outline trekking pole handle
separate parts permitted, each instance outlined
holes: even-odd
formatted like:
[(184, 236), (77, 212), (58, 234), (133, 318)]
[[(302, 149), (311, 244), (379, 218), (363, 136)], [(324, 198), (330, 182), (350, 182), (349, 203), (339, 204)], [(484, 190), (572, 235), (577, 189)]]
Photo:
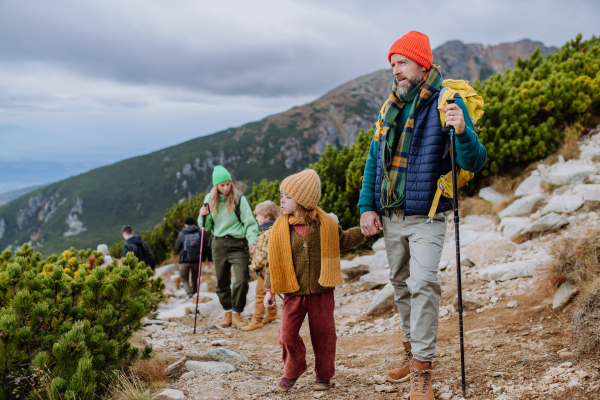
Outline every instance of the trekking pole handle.
[[(259, 272), (261, 271), (255, 271), (263, 280), (265, 279), (261, 273)], [(283, 296), (281, 294), (277, 294), (278, 298), (279, 296), (282, 301), (283, 301)]]

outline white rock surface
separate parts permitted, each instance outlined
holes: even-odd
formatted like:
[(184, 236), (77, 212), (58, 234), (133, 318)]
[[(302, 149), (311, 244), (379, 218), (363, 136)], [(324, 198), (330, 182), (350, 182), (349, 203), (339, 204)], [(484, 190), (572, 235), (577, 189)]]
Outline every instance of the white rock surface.
[(151, 279), (156, 279), (157, 277), (161, 277), (166, 273), (172, 273), (178, 271), (178, 269), (177, 264), (168, 264), (161, 267), (156, 268), (155, 271), (154, 275)]
[(478, 272), (481, 279), (489, 281), (504, 281), (517, 278), (532, 276), (534, 276), (536, 271), (540, 264), (540, 261), (536, 260), (530, 260), (526, 261), (518, 261), (495, 265), (483, 269)]
[(540, 175), (534, 175), (532, 174), (522, 182), (516, 190), (514, 194), (516, 198), (535, 194), (539, 194), (543, 193), (543, 188), (542, 190), (541, 184), (542, 180)]
[[(590, 175), (589, 177), (588, 175), (588, 180), (593, 184), (600, 184), (600, 175)], [(600, 149), (598, 149), (599, 150), (600, 152)]]
[(585, 201), (600, 201), (600, 184), (579, 184), (574, 186), (573, 191), (574, 194), (582, 194)]
[[(208, 317), (215, 311), (222, 309), (222, 307), (219, 301), (220, 300), (211, 300), (210, 302), (201, 304), (198, 305), (198, 313), (203, 317)], [(195, 308), (194, 311), (195, 313)]]
[(563, 308), (569, 301), (578, 291), (579, 289), (574, 285), (568, 281), (564, 281), (560, 286), (554, 295), (553, 302), (553, 309)]
[(470, 244), (464, 251), (461, 251), (461, 262), (462, 260), (462, 255), (470, 260), (476, 265), (481, 265), (484, 263), (495, 261), (509, 252), (513, 252), (518, 248), (515, 244), (498, 233), (493, 235), (486, 235)]
[(551, 184), (559, 186), (564, 185), (582, 183), (587, 176), (598, 173), (598, 170), (596, 166), (586, 165), (562, 164), (556, 164), (555, 166), (541, 176), (542, 180)]
[(178, 390), (172, 389), (166, 389), (154, 397), (153, 398), (153, 399), (158, 400), (186, 400), (188, 399), (183, 392)]
[(518, 233), (523, 234), (536, 233), (547, 232), (551, 232), (561, 228), (569, 223), (568, 219), (558, 214), (551, 212), (524, 228)]
[(160, 311), (157, 317), (158, 320), (168, 321), (172, 318), (180, 318), (185, 316), (191, 313), (195, 310), (195, 305), (192, 303), (185, 303), (175, 307), (171, 309)]
[(558, 213), (569, 213), (575, 211), (584, 205), (584, 197), (581, 193), (572, 195), (552, 196), (548, 204), (541, 210), (543, 215), (553, 212)]
[(367, 316), (376, 316), (388, 311), (395, 307), (394, 296), (394, 289), (391, 283), (387, 283), (374, 297), (367, 311)]
[(492, 203), (496, 203), (507, 200), (508, 198), (509, 197), (497, 191), (491, 187), (485, 187), (481, 189), (480, 190), (478, 194), (481, 198)]
[(528, 217), (507, 217), (502, 219), (498, 229), (501, 229), (503, 237), (510, 240), (514, 235), (519, 233), (525, 228), (532, 224), (532, 219)]
[(466, 232), (467, 230), (480, 232), (493, 230), (496, 225), (496, 222), (494, 218), (490, 216), (485, 216), (469, 215), (462, 219), (461, 220), (461, 224), (460, 226), (461, 232)]
[(531, 214), (534, 206), (538, 201), (546, 199), (543, 195), (539, 194), (534, 194), (532, 195), (526, 196), (516, 200), (511, 204), (503, 210), (498, 213), (500, 218), (522, 216), (527, 216)]
[(220, 347), (220, 348), (211, 349), (201, 355), (201, 357), (207, 358), (211, 360), (216, 361), (225, 362), (234, 365), (246, 365), (250, 362), (244, 357), (233, 351), (229, 349)]
[(384, 250), (379, 250), (381, 251), (376, 251), (374, 255), (372, 257), (370, 264), (369, 263), (369, 268), (371, 272), (377, 270), (379, 270), (389, 268), (389, 265), (386, 251)]
[(385, 250), (385, 241), (383, 237), (381, 238), (380, 238), (374, 243), (372, 247), (373, 251), (378, 251)]
[[(462, 292), (462, 304), (464, 309), (469, 310), (474, 310), (476, 309), (484, 306), (483, 302), (482, 302), (476, 298), (470, 293), (466, 292)], [(453, 304), (456, 309), (458, 306), (458, 294), (456, 294), (454, 298)]]
[(360, 277), (360, 282), (365, 289), (370, 290), (379, 288), (384, 286), (390, 282), (389, 275), (390, 271), (388, 267), (388, 269), (382, 269), (374, 271)]
[(236, 371), (236, 368), (231, 364), (223, 362), (209, 362), (191, 361), (187, 361), (185, 365), (188, 371), (192, 371), (200, 375), (212, 375), (225, 374), (230, 373)]

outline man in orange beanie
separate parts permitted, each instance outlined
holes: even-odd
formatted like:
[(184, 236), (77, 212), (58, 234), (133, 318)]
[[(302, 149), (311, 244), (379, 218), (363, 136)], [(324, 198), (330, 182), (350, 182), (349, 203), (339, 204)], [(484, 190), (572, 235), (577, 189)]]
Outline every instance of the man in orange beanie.
[[(388, 381), (397, 382), (411, 379), (411, 400), (434, 400), (431, 375), (432, 360), (437, 344), (438, 309), (441, 290), (437, 275), (445, 235), (447, 214), (452, 208), (451, 199), (441, 197), (435, 216), (428, 221), (428, 216), (437, 187), (437, 179), (451, 170), (449, 136), (442, 128), (438, 100), (442, 87), (442, 78), (440, 67), (434, 64), (428, 37), (423, 33), (411, 31), (392, 44), (388, 57), (395, 78), (390, 96), (380, 114), (364, 171), (362, 190), (358, 204), (361, 211), (361, 228), (364, 236), (373, 236), (383, 230), (390, 269), (390, 280), (394, 287), (396, 303), (402, 320), (402, 329), (406, 339), (403, 343), (405, 356), (401, 366), (387, 373)], [(457, 164), (466, 171), (477, 172), (483, 167), (487, 156), (486, 150), (479, 141), (464, 101), (458, 96), (455, 104), (442, 107), (447, 125), (454, 126), (456, 134)]]

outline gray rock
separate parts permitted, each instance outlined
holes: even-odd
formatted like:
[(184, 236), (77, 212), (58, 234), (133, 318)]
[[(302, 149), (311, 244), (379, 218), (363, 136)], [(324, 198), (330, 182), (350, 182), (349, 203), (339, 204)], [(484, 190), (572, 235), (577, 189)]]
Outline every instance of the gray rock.
[(569, 223), (569, 222), (566, 218), (553, 212), (552, 213), (547, 214), (538, 220), (522, 229), (519, 233), (523, 235), (531, 233), (535, 233), (550, 232), (557, 230)]
[(532, 219), (528, 217), (507, 217), (502, 219), (499, 228), (502, 232), (503, 237), (510, 240), (514, 235), (520, 232), (527, 227), (532, 224)]
[(172, 389), (166, 389), (154, 397), (153, 398), (153, 399), (158, 400), (186, 400), (188, 399), (183, 392), (178, 390)]
[(579, 184), (573, 187), (573, 194), (582, 194), (585, 201), (600, 201), (600, 184)]
[(357, 263), (352, 261), (346, 260), (341, 260), (341, 270), (344, 281), (355, 278), (357, 276), (361, 276), (365, 274), (369, 273), (369, 268), (368, 264), (364, 263)]
[(507, 304), (507, 308), (514, 308), (518, 307), (518, 302), (514, 300), (512, 300)]
[(180, 299), (184, 299), (188, 297), (188, 296), (185, 290), (184, 289), (180, 289), (174, 292), (174, 297)]
[(600, 184), (600, 175), (590, 175), (589, 177), (588, 175), (588, 180), (593, 184)]
[(383, 269), (374, 271), (360, 277), (360, 282), (365, 289), (369, 290), (381, 288), (390, 282), (389, 275), (390, 271), (388, 267), (388, 269)]
[(575, 185), (565, 185), (554, 190), (552, 194), (552, 196), (556, 196), (571, 195), (573, 194), (572, 189), (573, 189)]
[[(484, 306), (485, 304), (482, 302), (478, 300), (471, 294), (467, 292), (463, 292), (462, 295), (462, 300), (463, 308), (467, 310), (475, 310)], [(456, 294), (453, 303), (454, 307), (457, 308), (458, 306), (458, 294)]]
[(590, 175), (595, 174), (599, 171), (596, 166), (584, 165), (560, 164), (556, 164), (553, 168), (541, 175), (542, 180), (551, 184), (559, 186), (571, 184), (583, 183), (584, 179)]
[(172, 273), (178, 271), (178, 268), (176, 264), (168, 264), (161, 267), (156, 268), (153, 276), (152, 279), (156, 279), (157, 277), (161, 277), (165, 274), (168, 273)]
[(463, 261), (462, 255), (472, 261), (476, 265), (482, 265), (482, 264), (495, 261), (507, 253), (513, 252), (518, 248), (515, 244), (498, 233), (494, 233), (493, 235), (486, 235), (477, 240), (472, 243), (461, 252), (461, 266)]
[(492, 217), (488, 217), (473, 215), (469, 215), (461, 219), (461, 226), (460, 224), (461, 233), (466, 230), (477, 231), (487, 231), (491, 229), (496, 225), (496, 221)]
[(394, 289), (391, 283), (387, 283), (374, 297), (367, 311), (367, 316), (376, 316), (386, 312), (395, 307), (394, 296)]
[(371, 272), (378, 270), (384, 269), (388, 269), (389, 265), (386, 251), (384, 250), (379, 250), (381, 251), (376, 251), (374, 255), (372, 257), (371, 261), (369, 265), (369, 268)]
[(563, 308), (570, 300), (579, 290), (579, 289), (570, 282), (565, 280), (560, 286), (554, 295), (553, 302), (553, 309)]
[(523, 277), (534, 276), (537, 269), (540, 266), (541, 262), (537, 260), (528, 260), (526, 261), (518, 261), (495, 265), (485, 268), (479, 271), (479, 277), (484, 280), (489, 281), (503, 281)]
[(194, 304), (190, 303), (185, 303), (176, 306), (176, 307), (162, 311), (157, 315), (157, 319), (165, 321), (170, 321), (171, 318), (180, 318), (192, 313), (195, 308)]
[[(222, 309), (222, 307), (219, 301), (220, 300), (212, 300), (207, 303), (199, 304), (198, 307), (198, 312), (201, 316), (205, 318), (210, 316), (214, 311)], [(195, 313), (195, 309), (194, 307), (194, 311)]]
[(234, 365), (246, 365), (250, 363), (246, 358), (231, 350), (226, 348), (214, 348), (216, 349), (211, 349), (201, 355), (201, 357), (207, 358), (214, 361), (219, 361), (228, 363)]
[(187, 361), (185, 365), (188, 371), (192, 371), (199, 375), (214, 375), (225, 374), (230, 373), (236, 371), (236, 368), (231, 364), (223, 362), (209, 362), (191, 361)]
[(496, 203), (504, 201), (508, 199), (508, 196), (505, 195), (497, 191), (491, 187), (485, 187), (481, 189), (480, 190), (478, 194), (481, 198), (492, 203)]
[(549, 202), (542, 210), (542, 216), (552, 212), (567, 213), (575, 211), (584, 205), (584, 198), (582, 194), (575, 194), (573, 195), (552, 196)]
[(515, 197), (521, 197), (535, 194), (539, 194), (543, 193), (543, 188), (542, 190), (541, 184), (542, 180), (540, 175), (534, 175), (532, 174), (522, 182), (516, 190), (514, 194)]
[(372, 247), (373, 251), (376, 251), (385, 250), (385, 242), (383, 237), (381, 238), (380, 238), (374, 243)]
[(530, 215), (532, 212), (533, 208), (538, 201), (546, 199), (542, 194), (534, 194), (532, 195), (526, 196), (516, 200), (511, 204), (503, 210), (498, 213), (500, 218), (521, 216)]
[(166, 374), (169, 375), (171, 374), (182, 367), (185, 364), (186, 358), (185, 356), (175, 362), (169, 365), (166, 369)]

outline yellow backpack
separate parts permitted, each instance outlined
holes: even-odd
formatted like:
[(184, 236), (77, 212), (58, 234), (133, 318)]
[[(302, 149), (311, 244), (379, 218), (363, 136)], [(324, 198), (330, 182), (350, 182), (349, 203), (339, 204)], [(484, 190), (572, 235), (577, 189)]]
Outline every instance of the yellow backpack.
[[(440, 116), (442, 127), (445, 127), (445, 114), (441, 110), (447, 99), (452, 98), (457, 94), (461, 96), (467, 107), (470, 116), (474, 124), (479, 120), (484, 113), (483, 108), (484, 101), (468, 83), (468, 81), (447, 79), (443, 81), (443, 85), (438, 97), (438, 108), (440, 111)], [(444, 176), (439, 178), (437, 184), (438, 187), (427, 220), (433, 222), (432, 218), (435, 216), (441, 195), (448, 198), (453, 198), (452, 175), (451, 171)], [(474, 173), (458, 168), (457, 173), (457, 189), (467, 185), (469, 181), (473, 179)]]

